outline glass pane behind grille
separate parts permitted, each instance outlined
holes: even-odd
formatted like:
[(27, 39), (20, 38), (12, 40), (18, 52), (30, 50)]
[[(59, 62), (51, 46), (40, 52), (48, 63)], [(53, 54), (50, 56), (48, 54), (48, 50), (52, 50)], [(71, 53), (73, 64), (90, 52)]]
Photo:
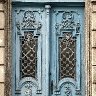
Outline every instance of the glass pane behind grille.
[(27, 77), (31, 77), (36, 78), (37, 68), (37, 39), (38, 41), (37, 37), (34, 37), (32, 32), (24, 32), (24, 36), (21, 36), (20, 41), (21, 46), (20, 44), (21, 50), (21, 60), (20, 58), (21, 63), (20, 61), (21, 65), (20, 64), (21, 67), (20, 69), (21, 73), (20, 71), (21, 75), (21, 78)]
[(67, 78), (67, 77), (71, 78), (75, 78), (75, 74), (76, 62), (76, 54), (75, 56), (76, 52), (75, 53), (76, 49), (76, 43), (75, 38), (72, 37), (72, 33), (64, 33), (64, 36), (63, 37), (59, 37), (59, 53), (60, 51), (59, 55), (60, 57), (59, 58), (60, 68), (59, 66), (60, 74), (60, 79)]

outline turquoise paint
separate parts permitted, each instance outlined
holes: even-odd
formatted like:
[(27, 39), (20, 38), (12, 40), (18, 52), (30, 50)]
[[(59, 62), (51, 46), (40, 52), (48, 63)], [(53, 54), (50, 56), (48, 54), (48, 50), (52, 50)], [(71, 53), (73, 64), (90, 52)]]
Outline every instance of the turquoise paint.
[[(71, 89), (73, 93), (72, 94), (72, 96), (76, 96), (78, 96), (76, 95), (75, 95), (76, 93), (77, 92), (73, 90), (78, 90), (77, 91), (81, 89), (82, 88), (81, 84), (82, 80), (81, 75), (82, 74), (81, 67), (82, 66), (81, 59), (82, 57), (81, 48), (82, 50), (81, 46), (83, 41), (81, 40), (83, 39), (82, 35), (84, 34), (83, 32), (84, 28), (83, 23), (84, 20), (83, 7), (56, 7), (52, 9), (52, 13), (51, 22), (52, 23), (51, 28), (51, 51), (52, 49), (51, 55), (51, 59), (50, 68), (52, 76), (51, 74), (50, 78), (51, 76), (51, 80), (53, 80), (53, 96), (56, 94), (62, 96), (65, 95), (64, 96), (68, 96), (63, 94), (65, 93), (64, 92), (63, 90), (65, 90), (64, 87), (65, 89), (64, 85), (65, 87), (68, 82), (70, 82), (68, 83), (70, 84), (66, 86), (70, 86), (73, 89)], [(66, 32), (70, 32), (68, 33), (72, 32), (74, 38), (75, 35), (76, 39), (76, 82), (74, 79), (70, 78), (65, 78), (61, 80), (59, 80), (59, 64), (58, 66), (59, 62), (59, 57), (58, 53), (59, 55), (58, 44), (59, 46), (58, 39), (60, 36), (61, 38), (63, 33), (62, 32), (66, 33)], [(68, 29), (66, 28), (62, 31), (61, 30), (61, 33), (59, 28), (56, 33), (55, 24), (57, 23), (61, 24), (59, 23), (62, 22), (62, 15), (60, 15), (64, 12), (63, 11), (71, 12), (70, 11), (78, 12), (78, 15), (75, 14), (74, 17), (74, 21), (80, 22), (80, 33), (76, 33), (76, 31), (72, 31), (72, 29)], [(76, 89), (73, 88), (75, 87), (72, 87), (72, 83), (76, 88)], [(80, 96), (81, 96), (83, 95), (77, 95)], [(67, 95), (69, 96), (71, 96), (71, 95)], [(80, 93), (82, 94), (82, 92)]]
[[(11, 96), (34, 96), (32, 95), (39, 96), (37, 95), (46, 96), (53, 96), (57, 95), (62, 96), (68, 96), (64, 94), (65, 87), (71, 86), (70, 87), (72, 92), (72, 96), (83, 96), (86, 94), (82, 93), (82, 87), (81, 82), (82, 84), (83, 80), (81, 77), (82, 71), (81, 67), (82, 67), (83, 62), (81, 62), (82, 58), (83, 55), (81, 45), (85, 42), (83, 41), (84, 37), (83, 38), (84, 31), (84, 25), (83, 27), (84, 19), (84, 8), (82, 7), (77, 6), (73, 6), (74, 4), (72, 6), (68, 6), (64, 7), (62, 3), (62, 7), (54, 5), (54, 3), (50, 4), (52, 5), (47, 5), (41, 4), (40, 7), (37, 3), (38, 6), (27, 6), (22, 3), (22, 6), (18, 6), (18, 5), (13, 6), (13, 24), (12, 22), (13, 28), (13, 52), (13, 61), (12, 59), (13, 65), (13, 89), (13, 95)], [(75, 21), (80, 22), (80, 31), (79, 33), (75, 33), (77, 32), (72, 30), (74, 29), (63, 30), (63, 32), (72, 32), (73, 36), (77, 37), (76, 38), (76, 80), (75, 80), (71, 78), (64, 78), (61, 80), (59, 80), (59, 64), (58, 57), (59, 59), (58, 52), (59, 54), (58, 45), (58, 38), (63, 36), (59, 29), (57, 31), (55, 28), (55, 24), (58, 23), (60, 24), (62, 20), (62, 16), (61, 14), (65, 11), (71, 12), (70, 11), (78, 12), (79, 16), (75, 14)], [(35, 79), (31, 77), (25, 77), (27, 78), (20, 79), (20, 60), (19, 62), (20, 56), (20, 36), (22, 36), (24, 35), (24, 31), (33, 32), (34, 32), (34, 36), (38, 36), (38, 40), (37, 59), (37, 78), (39, 79)], [(41, 22), (42, 26), (40, 30), (38, 31), (39, 30), (30, 29), (22, 30), (22, 29), (20, 24), (20, 30), (16, 27), (16, 23), (19, 21), (20, 22), (22, 22), (23, 18), (22, 20), (25, 11), (29, 11), (27, 10), (34, 11), (36, 18), (36, 22)], [(29, 86), (30, 87), (28, 91), (25, 86)], [(33, 93), (30, 95), (26, 94), (26, 92)], [(78, 95), (75, 94), (77, 93), (79, 94), (79, 90), (81, 91), (80, 93), (82, 94)], [(18, 33), (17, 33), (18, 31), (20, 32)], [(69, 96), (71, 96), (70, 93)], [(57, 19), (56, 17), (57, 15)]]
[(85, 0), (13, 0), (11, 1), (18, 2), (85, 2)]

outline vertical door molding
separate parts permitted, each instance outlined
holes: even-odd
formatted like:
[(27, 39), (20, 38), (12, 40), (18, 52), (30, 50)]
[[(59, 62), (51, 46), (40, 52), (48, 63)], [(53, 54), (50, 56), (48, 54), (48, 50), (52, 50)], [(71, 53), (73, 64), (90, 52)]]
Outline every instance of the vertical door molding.
[(46, 33), (45, 37), (47, 37), (45, 39), (46, 45), (45, 49), (46, 47), (45, 59), (46, 57), (46, 68), (45, 66), (46, 72), (46, 86), (47, 84), (46, 89), (46, 96), (50, 95), (49, 94), (49, 71), (50, 57), (50, 10), (51, 6), (49, 5), (45, 5), (45, 12), (46, 10), (45, 14), (46, 14), (45, 18), (46, 30), (45, 35)]
[(12, 15), (11, 17), (12, 13), (11, 15), (12, 9), (12, 4), (11, 6), (12, 0), (5, 0), (7, 1), (3, 0), (1, 0), (6, 2), (4, 2), (4, 6), (5, 20), (5, 29), (4, 27), (5, 34), (5, 38), (6, 36), (5, 41), (5, 82), (4, 95), (7, 96), (12, 96), (12, 88), (13, 90), (12, 85), (12, 22), (11, 24), (12, 20)]
[(92, 61), (91, 63), (92, 59), (92, 50), (91, 45), (92, 47), (91, 42), (92, 42), (91, 37), (91, 26), (90, 28), (91, 24), (91, 17), (90, 19), (91, 15), (92, 14), (90, 14), (92, 10), (91, 11), (92, 7), (92, 2), (91, 1), (93, 0), (85, 0), (85, 34), (84, 32), (85, 36), (85, 44), (84, 49), (85, 47), (85, 53), (84, 57), (85, 61), (84, 59), (85, 63), (85, 75), (86, 87), (85, 91), (86, 89), (86, 96), (92, 96)]

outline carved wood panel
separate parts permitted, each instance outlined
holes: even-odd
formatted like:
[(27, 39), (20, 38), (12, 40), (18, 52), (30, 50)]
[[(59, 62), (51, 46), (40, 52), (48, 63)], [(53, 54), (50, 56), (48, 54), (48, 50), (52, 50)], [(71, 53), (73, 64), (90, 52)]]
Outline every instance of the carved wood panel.
[(83, 40), (82, 42), (83, 26), (83, 8), (77, 7), (52, 7), (52, 9), (50, 5), (45, 5), (45, 7), (30, 7), (26, 6), (18, 7), (14, 8), (13, 17), (13, 33), (14, 31), (13, 38), (13, 55), (14, 57), (12, 63), (13, 61), (14, 76), (13, 80), (14, 88), (15, 92), (14, 93), (15, 95), (20, 94), (17, 96), (35, 96), (39, 95), (44, 96), (54, 95), (67, 96), (81, 96), (82, 92), (81, 91), (82, 86), (81, 85), (82, 81), (81, 77), (82, 71), (81, 66), (82, 68), (82, 61), (81, 63), (82, 53), (82, 47), (81, 47)]
[[(81, 50), (82, 50), (81, 46), (83, 41), (82, 42), (82, 37), (81, 37), (83, 33), (83, 10), (81, 6), (81, 9), (77, 7), (76, 6), (76, 10), (75, 7), (59, 7), (57, 8), (53, 8), (52, 12), (52, 36), (54, 36), (54, 38), (52, 37), (51, 49), (53, 49), (54, 50), (51, 55), (51, 68), (53, 67), (54, 67), (53, 70), (51, 69), (51, 76), (53, 83), (53, 90), (49, 90), (52, 91), (52, 95), (53, 94), (61, 96), (81, 96), (82, 92), (81, 91), (81, 84), (82, 80), (81, 77), (82, 72), (81, 70), (82, 64), (81, 60), (82, 56)], [(54, 47), (53, 45), (54, 43)]]
[[(15, 70), (14, 73), (15, 74), (14, 81), (13, 83), (15, 84), (14, 87), (15, 92), (16, 96), (17, 96), (18, 93), (21, 96), (30, 96), (40, 94), (42, 93), (42, 61), (41, 63), (42, 59), (41, 53), (42, 47), (42, 40), (41, 42), (43, 26), (42, 20), (44, 16), (43, 8), (30, 7), (18, 8), (20, 7), (15, 7), (13, 11), (14, 11), (13, 16), (14, 21), (13, 24), (14, 25), (13, 28), (14, 33), (13, 35), (14, 45), (13, 43), (14, 53), (14, 57), (13, 62)], [(43, 17), (42, 15), (43, 13)]]

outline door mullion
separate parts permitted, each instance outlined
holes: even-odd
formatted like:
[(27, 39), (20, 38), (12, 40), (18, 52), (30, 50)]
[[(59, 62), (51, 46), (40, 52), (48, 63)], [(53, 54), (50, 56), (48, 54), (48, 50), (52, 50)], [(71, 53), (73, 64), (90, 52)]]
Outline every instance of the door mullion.
[(49, 70), (50, 56), (50, 41), (49, 43), (50, 37), (49, 38), (50, 34), (50, 10), (51, 6), (49, 5), (45, 5), (46, 17), (45, 18), (46, 22), (45, 20), (46, 24), (45, 22), (46, 26), (46, 33), (45, 31), (46, 37), (46, 41), (45, 39), (46, 45), (46, 96), (50, 95), (49, 94)]

